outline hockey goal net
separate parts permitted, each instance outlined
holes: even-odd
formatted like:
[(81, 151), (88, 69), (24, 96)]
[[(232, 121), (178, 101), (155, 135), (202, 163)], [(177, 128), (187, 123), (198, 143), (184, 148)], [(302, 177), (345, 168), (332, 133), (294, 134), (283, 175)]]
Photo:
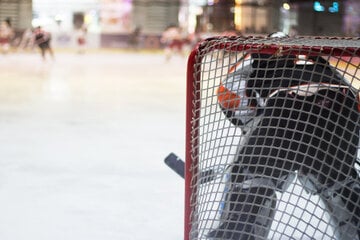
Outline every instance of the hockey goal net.
[(246, 37), (220, 37), (203, 40), (191, 53), (188, 60), (187, 79), (187, 106), (185, 190), (185, 240), (200, 239), (248, 239), (360, 239), (360, 189), (358, 144), (359, 134), (360, 39), (348, 38), (305, 37), (291, 38)]

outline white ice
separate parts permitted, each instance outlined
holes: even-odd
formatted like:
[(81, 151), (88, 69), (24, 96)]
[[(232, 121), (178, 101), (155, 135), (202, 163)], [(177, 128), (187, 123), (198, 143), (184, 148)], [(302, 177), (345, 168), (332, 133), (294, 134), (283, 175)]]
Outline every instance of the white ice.
[(114, 52), (98, 51), (80, 55), (71, 51), (55, 52), (56, 60), (43, 63), (38, 53), (12, 53), (0, 56), (0, 240), (7, 240), (145, 240), (154, 239), (179, 240), (183, 238), (184, 181), (164, 165), (163, 160), (171, 150), (184, 158), (185, 138), (185, 86), (186, 58), (176, 57), (166, 64), (163, 54)]

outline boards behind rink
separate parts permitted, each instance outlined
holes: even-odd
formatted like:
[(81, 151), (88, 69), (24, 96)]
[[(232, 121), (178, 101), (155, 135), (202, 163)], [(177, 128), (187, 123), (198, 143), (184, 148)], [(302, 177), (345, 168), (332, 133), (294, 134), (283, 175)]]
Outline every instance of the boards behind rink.
[[(233, 186), (237, 184), (245, 191), (245, 183), (237, 180), (234, 164), (239, 170), (245, 164), (253, 175), (245, 175), (244, 170), (238, 171), (241, 176), (250, 177), (252, 183), (258, 187), (253, 179), (274, 179), (276, 174), (259, 174), (263, 161), (256, 164), (251, 160), (259, 156), (257, 151), (252, 152), (249, 140), (268, 116), (264, 117), (263, 113), (272, 109), (268, 104), (272, 101), (288, 101), (291, 96), (297, 99), (323, 95), (327, 92), (334, 93), (332, 99), (322, 99), (324, 106), (329, 108), (328, 102), (341, 95), (350, 95), (354, 97), (354, 102), (358, 103), (360, 80), (359, 64), (360, 60), (360, 40), (355, 38), (299, 37), (295, 38), (241, 37), (217, 37), (203, 40), (191, 53), (188, 60), (187, 79), (187, 98), (185, 182), (185, 220), (184, 239), (298, 239), (351, 239), (340, 229), (341, 221), (356, 221), (358, 212), (359, 202), (354, 202), (352, 195), (342, 194), (343, 204), (353, 205), (346, 210), (344, 206), (335, 204), (335, 199), (329, 204), (324, 198), (326, 190), (330, 191), (332, 186), (341, 185), (345, 190), (334, 189), (344, 192), (355, 187), (357, 179), (350, 175), (336, 182), (325, 186), (314, 186), (314, 181), (310, 181), (313, 175), (309, 176), (303, 173), (302, 166), (284, 170), (277, 164), (266, 168), (274, 172), (285, 170), (289, 172), (287, 179), (287, 187), (274, 186), (274, 203), (266, 206), (273, 213), (268, 215), (266, 223), (271, 223), (267, 233), (256, 234), (256, 230), (231, 226), (239, 226), (238, 220), (230, 221), (226, 218), (237, 211), (235, 206), (243, 200), (235, 201), (229, 200)], [(256, 93), (250, 93), (249, 82), (242, 86), (237, 78), (249, 64), (253, 68), (246, 78), (251, 80), (264, 78), (268, 81), (278, 81), (285, 78), (294, 81), (299, 77), (298, 73), (288, 76), (282, 76), (293, 68), (283, 61), (292, 61), (297, 66), (304, 66), (300, 76), (307, 76), (308, 82), (295, 85), (279, 86), (256, 83)], [(236, 110), (231, 101), (244, 100), (231, 95), (231, 91), (244, 92), (248, 102), (242, 108), (249, 107), (257, 119), (244, 128), (236, 119)], [(359, 156), (356, 155), (348, 167), (359, 173)], [(333, 75), (318, 69), (310, 71), (308, 67), (314, 64), (319, 64), (324, 68), (329, 68)], [(323, 171), (324, 167), (304, 165), (310, 171)], [(348, 215), (335, 222), (333, 215), (340, 215), (344, 212)], [(246, 150), (247, 159), (245, 163), (238, 159)], [(359, 116), (358, 109), (351, 108), (346, 111), (353, 111), (352, 116)], [(339, 148), (329, 152), (336, 158), (338, 152), (343, 150)], [(355, 222), (356, 227), (347, 231), (360, 231), (360, 226)], [(224, 85), (228, 95), (221, 95), (221, 89)], [(287, 137), (293, 145), (301, 141)], [(238, 83), (229, 83), (229, 76), (235, 79)], [(349, 141), (349, 145), (356, 149), (360, 147)], [(355, 129), (359, 128), (359, 122), (354, 122)], [(275, 150), (277, 146), (270, 146), (270, 151)], [(338, 83), (329, 79), (341, 79)], [(338, 209), (329, 212), (329, 207)], [(255, 212), (248, 214), (256, 218)], [(273, 71), (273, 78), (268, 72)], [(254, 224), (249, 219), (248, 225)], [(246, 224), (247, 220), (239, 220)], [(268, 183), (265, 188), (270, 188)]]

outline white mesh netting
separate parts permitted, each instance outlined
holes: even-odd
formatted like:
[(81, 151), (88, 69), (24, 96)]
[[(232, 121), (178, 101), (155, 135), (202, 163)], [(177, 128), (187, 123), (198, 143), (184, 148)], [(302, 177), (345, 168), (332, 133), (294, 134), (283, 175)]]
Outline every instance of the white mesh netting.
[(205, 40), (189, 57), (188, 80), (189, 87), (188, 112), (189, 156), (186, 160), (188, 179), (189, 216), (186, 223), (189, 227), (184, 239), (282, 239), (360, 239), (360, 223), (359, 130), (360, 45), (359, 39), (298, 38), (217, 38)]

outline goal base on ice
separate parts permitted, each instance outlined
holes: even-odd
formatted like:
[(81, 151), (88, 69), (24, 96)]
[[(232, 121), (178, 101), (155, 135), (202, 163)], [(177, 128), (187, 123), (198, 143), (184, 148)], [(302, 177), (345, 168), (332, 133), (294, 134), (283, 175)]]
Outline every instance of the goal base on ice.
[(358, 145), (359, 133), (360, 39), (350, 38), (305, 37), (291, 38), (245, 37), (220, 37), (204, 40), (192, 51), (188, 59), (187, 84), (186, 160), (185, 167), (185, 240), (206, 239), (360, 239), (360, 193)]

